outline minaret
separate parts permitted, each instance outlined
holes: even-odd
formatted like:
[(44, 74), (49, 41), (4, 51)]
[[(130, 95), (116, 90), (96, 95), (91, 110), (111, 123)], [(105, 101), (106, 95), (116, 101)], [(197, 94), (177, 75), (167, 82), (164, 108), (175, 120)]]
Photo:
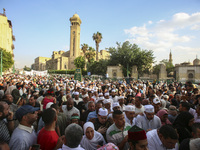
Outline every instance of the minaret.
[(169, 62), (172, 64), (173, 59), (172, 61), (172, 55), (171, 50), (170, 48), (169, 60)]
[(69, 69), (73, 69), (75, 68), (74, 63), (74, 59), (75, 59), (81, 55), (80, 48), (80, 27), (81, 23), (82, 23), (80, 18), (78, 14), (74, 14), (73, 17), (70, 18), (71, 25), (70, 28), (71, 32), (70, 30), (70, 60), (68, 64), (69, 64)]

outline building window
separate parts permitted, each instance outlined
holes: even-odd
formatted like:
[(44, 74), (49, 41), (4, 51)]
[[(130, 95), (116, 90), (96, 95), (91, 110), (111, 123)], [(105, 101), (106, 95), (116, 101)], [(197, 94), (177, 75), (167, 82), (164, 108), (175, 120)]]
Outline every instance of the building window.
[(188, 76), (189, 79), (193, 79), (193, 77), (194, 77), (192, 73), (189, 73)]

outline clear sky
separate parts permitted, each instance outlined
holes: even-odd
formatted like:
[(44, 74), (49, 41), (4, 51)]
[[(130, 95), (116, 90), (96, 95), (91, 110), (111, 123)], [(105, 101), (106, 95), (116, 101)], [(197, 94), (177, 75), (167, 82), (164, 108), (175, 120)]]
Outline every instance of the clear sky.
[(69, 50), (70, 36), (70, 23), (69, 18), (73, 16), (76, 12), (79, 15), (82, 21), (81, 28), (81, 44), (85, 43), (95, 48), (95, 44), (91, 36), (98, 31), (102, 33), (103, 37), (102, 41), (100, 44), (100, 49), (103, 49), (116, 46), (116, 42), (120, 42), (122, 43), (127, 40), (138, 45), (142, 49), (153, 50), (154, 52), (155, 60), (157, 63), (163, 59), (168, 59), (170, 50), (171, 48), (173, 59), (173, 64), (181, 63), (187, 61), (191, 62), (196, 58), (196, 54), (200, 59), (200, 0), (117, 0), (42, 0), (0, 0), (0, 11), (3, 12), (3, 8), (5, 8), (8, 19), (12, 21), (13, 29), (13, 33), (16, 37), (14, 53), (15, 57), (15, 64), (16, 68), (21, 68), (26, 65), (30, 67), (36, 57), (40, 56), (47, 57), (51, 57), (53, 51), (65, 50), (65, 51)]

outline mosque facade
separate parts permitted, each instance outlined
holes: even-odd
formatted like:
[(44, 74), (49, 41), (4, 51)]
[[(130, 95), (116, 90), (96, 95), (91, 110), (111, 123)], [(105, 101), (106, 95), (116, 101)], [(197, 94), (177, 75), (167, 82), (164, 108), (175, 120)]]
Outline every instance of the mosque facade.
[[(32, 64), (31, 68), (35, 70), (41, 71), (46, 70), (66, 70), (75, 69), (74, 61), (77, 57), (81, 56), (85, 56), (84, 55), (80, 47), (80, 40), (81, 24), (82, 22), (78, 14), (74, 14), (70, 19), (71, 26), (70, 27), (70, 50), (68, 51), (53, 51), (52, 56), (51, 58), (45, 57), (39, 57), (35, 58), (35, 60), (34, 64)], [(108, 59), (110, 55), (110, 53), (105, 50), (101, 50), (99, 53), (99, 59)]]
[(5, 8), (3, 13), (0, 13), (0, 48), (5, 49), (6, 51), (11, 53), (14, 58), (13, 52), (14, 48), (15, 48), (13, 42), (14, 40), (15, 42), (15, 36), (13, 34), (12, 26), (12, 22), (7, 18), (5, 12)]

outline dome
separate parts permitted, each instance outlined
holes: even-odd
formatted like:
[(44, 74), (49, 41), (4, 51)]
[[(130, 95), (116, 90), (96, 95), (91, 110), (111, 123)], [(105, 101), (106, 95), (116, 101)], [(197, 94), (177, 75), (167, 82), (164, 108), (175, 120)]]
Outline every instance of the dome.
[(74, 14), (73, 17), (74, 18), (80, 18), (78, 14)]
[(200, 65), (200, 61), (197, 57), (193, 62), (193, 65)]

